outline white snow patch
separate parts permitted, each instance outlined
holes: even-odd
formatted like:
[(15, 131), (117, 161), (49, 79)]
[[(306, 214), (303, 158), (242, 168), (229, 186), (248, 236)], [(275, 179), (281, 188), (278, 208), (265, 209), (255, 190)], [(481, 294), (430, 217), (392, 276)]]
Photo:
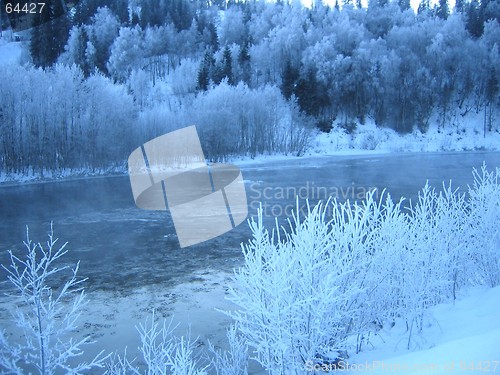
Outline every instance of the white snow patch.
[(7, 185), (15, 185), (19, 183), (25, 184), (30, 183), (38, 183), (51, 182), (60, 180), (65, 181), (81, 179), (97, 178), (104, 177), (125, 175), (128, 172), (124, 166), (113, 166), (113, 167), (97, 169), (82, 168), (76, 169), (68, 169), (68, 168), (56, 171), (44, 170), (44, 173), (35, 172), (31, 169), (26, 173), (14, 173), (4, 174), (0, 173), (0, 184)]
[(10, 42), (4, 44), (0, 42), (0, 64), (18, 64), (21, 62), (23, 54), (23, 42)]
[(357, 155), (366, 152), (380, 153), (395, 152), (425, 152), (448, 151), (477, 150), (500, 150), (500, 126), (494, 124), (492, 131), (488, 131), (484, 137), (484, 122), (483, 113), (470, 114), (462, 119), (459, 115), (453, 123), (444, 128), (439, 128), (436, 123), (432, 124), (426, 134), (416, 130), (409, 134), (400, 135), (391, 129), (377, 127), (373, 121), (367, 121), (365, 125), (358, 125), (353, 134), (348, 134), (341, 126), (336, 126), (328, 133), (321, 133), (317, 134), (307, 155)]
[(391, 331), (382, 332), (372, 340), (373, 348), (365, 348), (363, 352), (352, 356), (348, 361), (349, 365), (353, 366), (351, 370), (344, 373), (367, 372), (373, 373), (432, 374), (467, 373), (467, 374), (500, 373), (500, 321), (498, 311), (500, 304), (500, 286), (492, 289), (477, 289), (470, 291), (468, 296), (464, 296), (453, 305), (452, 303), (438, 305), (430, 309), (433, 319), (429, 320), (429, 326), (425, 328), (421, 335), (414, 338), (419, 348), (414, 351), (406, 350), (406, 337), (401, 326), (396, 325)]

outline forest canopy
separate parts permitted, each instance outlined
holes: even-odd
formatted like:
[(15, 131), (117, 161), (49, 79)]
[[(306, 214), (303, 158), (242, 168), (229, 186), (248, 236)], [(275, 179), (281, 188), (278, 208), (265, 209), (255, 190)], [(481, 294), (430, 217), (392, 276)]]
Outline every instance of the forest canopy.
[[(206, 154), (212, 159), (225, 159), (235, 156), (275, 152), (301, 154), (307, 147), (308, 135), (316, 129), (328, 132), (334, 123), (350, 132), (370, 118), (377, 126), (390, 128), (402, 134), (414, 131), (426, 133), (432, 118), (440, 129), (452, 126), (456, 118), (484, 111), (486, 131), (493, 131), (494, 117), (499, 107), (500, 55), (500, 4), (498, 0), (457, 1), (453, 9), (443, 0), (431, 5), (428, 0), (422, 0), (416, 12), (407, 1), (370, 0), (365, 8), (359, 1), (347, 0), (330, 7), (317, 0), (308, 8), (299, 2), (150, 0), (81, 0), (64, 16), (50, 18), (56, 11), (48, 13), (49, 21), (32, 28), (29, 43), (30, 65), (0, 67), (1, 86), (0, 91), (0, 158), (4, 172), (24, 173), (27, 169), (96, 168), (123, 165), (130, 151), (152, 137), (194, 123), (201, 127)], [(228, 135), (222, 144), (215, 142), (221, 134)], [(231, 129), (220, 129), (218, 122)]]

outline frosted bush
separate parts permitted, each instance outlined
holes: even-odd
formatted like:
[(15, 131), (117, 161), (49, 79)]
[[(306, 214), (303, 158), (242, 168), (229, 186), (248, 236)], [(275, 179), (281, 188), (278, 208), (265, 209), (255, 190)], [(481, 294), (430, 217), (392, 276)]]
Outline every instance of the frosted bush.
[[(369, 252), (366, 231), (374, 217), (371, 211), (355, 204), (353, 208), (348, 204), (319, 205), (309, 210), (306, 217), (293, 216), (288, 229), (278, 228), (271, 233), (263, 228), (261, 210), (256, 221), (249, 222), (254, 237), (243, 249), (246, 265), (234, 274), (235, 288), (230, 288), (230, 298), (242, 309), (229, 314), (235, 319), (250, 345), (255, 351), (257, 361), (272, 374), (300, 374), (306, 362), (318, 357), (328, 358), (334, 351), (343, 349), (347, 335), (359, 325), (359, 318), (362, 314), (362, 306), (366, 292), (364, 282), (371, 263), (365, 256)], [(334, 208), (332, 221), (326, 219), (327, 208)], [(373, 195), (366, 207), (372, 207)]]
[(468, 238), (469, 248), (468, 257), (470, 273), (469, 274), (469, 280), (474, 284), (485, 284), (492, 287), (496, 286), (500, 284), (500, 258), (499, 254), (500, 248), (500, 167), (489, 173), (484, 164), (479, 172), (475, 168), (473, 172), (474, 178), (473, 186), (469, 188), (468, 217), (466, 224), (469, 234)]
[(167, 325), (164, 320), (161, 324), (156, 319), (153, 311), (151, 320), (139, 325), (137, 329), (140, 335), (141, 343), (139, 350), (142, 356), (142, 365), (135, 365), (136, 359), (130, 361), (127, 357), (126, 353), (122, 356), (115, 354), (107, 364), (106, 375), (123, 375), (134, 374), (139, 375), (143, 374), (152, 375), (206, 375), (205, 368), (199, 366), (197, 362), (193, 357), (194, 343), (185, 337), (177, 337), (173, 335), (172, 321)]
[(356, 128), (355, 135), (352, 142), (354, 148), (358, 149), (371, 150), (380, 149), (384, 147), (388, 147), (392, 140), (399, 138), (394, 130), (385, 128), (381, 128), (377, 127), (373, 122), (368, 124), (359, 126)]
[[(405, 236), (400, 235), (409, 231), (409, 223), (401, 208), (403, 201), (394, 203), (388, 194), (384, 204), (375, 205), (373, 198), (368, 201), (370, 205), (365, 207), (372, 212), (373, 221), (366, 233), (366, 238), (369, 248), (368, 254), (370, 267), (367, 273), (364, 283), (365, 287), (365, 300), (358, 317), (356, 353), (361, 350), (364, 343), (362, 339), (369, 336), (370, 331), (377, 330), (387, 323), (393, 323), (400, 313), (398, 304), (401, 297), (401, 276), (406, 263), (406, 252), (407, 246)], [(382, 193), (380, 203), (384, 195)]]
[[(211, 366), (218, 375), (246, 375), (249, 358), (255, 359), (270, 374), (302, 374), (312, 364), (333, 363), (349, 351), (359, 352), (369, 341), (370, 335), (399, 322), (407, 327), (405, 344), (408, 349), (418, 348), (416, 337), (423, 333), (430, 306), (456, 298), (458, 290), (474, 285), (496, 286), (500, 284), (500, 168), (489, 172), (484, 164), (481, 169), (473, 171), (474, 182), (467, 192), (460, 192), (449, 184), (436, 191), (427, 184), (419, 193), (418, 200), (403, 207), (404, 199), (394, 203), (389, 194), (382, 193), (378, 201), (373, 191), (360, 203), (330, 201), (307, 208), (307, 215), (301, 216), (298, 201), (296, 211), (284, 226), (268, 231), (263, 224), (263, 211), (259, 210), (256, 220), (249, 221), (253, 237), (241, 247), (246, 264), (235, 272), (228, 297), (238, 308), (228, 313), (236, 322), (228, 331), (229, 350), (223, 351), (210, 344)], [(76, 278), (78, 263), (60, 290), (49, 288), (47, 281), (68, 267), (57, 268), (54, 263), (66, 253), (65, 244), (58, 249), (51, 230), (47, 246), (26, 240), (27, 256), (25, 260), (12, 253), (8, 276), (20, 294), (15, 319), (25, 341), (21, 344), (10, 344), (4, 332), (0, 332), (0, 372), (14, 375), (26, 371), (40, 374), (79, 373), (105, 366), (101, 353), (90, 362), (73, 365), (89, 338), (75, 340), (71, 337), (76, 327), (76, 321), (85, 302), (81, 281)], [(157, 321), (154, 316), (139, 326), (141, 361), (115, 354), (106, 364), (106, 374), (165, 374), (200, 375), (208, 372), (194, 356), (194, 343), (183, 337), (174, 337), (172, 326)]]
[(209, 341), (209, 350), (212, 354), (212, 363), (217, 375), (248, 375), (248, 370), (247, 368), (249, 359), (248, 354), (248, 346), (246, 341), (239, 331), (236, 325), (231, 325), (227, 331), (227, 337), (229, 346), (229, 350), (223, 351), (217, 348), (211, 343)]
[(249, 222), (253, 238), (242, 247), (246, 265), (235, 272), (229, 299), (238, 305), (238, 310), (229, 313), (234, 319), (259, 363), (271, 374), (299, 374), (310, 361), (331, 361), (346, 349), (361, 350), (370, 333), (398, 320), (407, 324), (407, 349), (418, 347), (415, 336), (422, 333), (430, 306), (456, 298), (457, 290), (474, 284), (493, 286), (500, 284), (499, 228), (500, 224), (500, 171), (488, 172), (484, 165), (480, 172), (474, 170), (474, 182), (467, 195), (447, 184), (438, 192), (427, 184), (419, 194), (418, 201), (403, 208), (403, 199), (395, 204), (389, 195), (375, 202), (373, 191), (362, 204), (329, 202), (310, 208), (304, 218), (295, 213), (286, 227), (277, 227), (270, 232), (263, 227), (262, 212)]
[(317, 143), (316, 147), (320, 152), (322, 148), (323, 149), (331, 149), (335, 151), (339, 150), (348, 149), (350, 148), (351, 139), (351, 135), (347, 133), (345, 129), (338, 125), (334, 124), (332, 128), (329, 133), (320, 133), (316, 138)]
[(397, 310), (400, 316), (405, 318), (408, 329), (408, 337), (407, 348), (411, 349), (411, 339), (413, 334), (422, 332), (427, 308), (449, 298), (454, 294), (455, 278), (458, 269), (457, 256), (463, 248), (461, 243), (456, 241), (459, 237), (457, 232), (463, 223), (464, 211), (464, 200), (462, 195), (448, 187), (443, 186), (443, 191), (439, 193), (426, 184), (419, 194), (418, 200), (415, 206), (410, 205), (408, 219), (409, 224), (407, 232), (403, 234), (406, 246), (403, 255), (403, 264), (398, 270), (398, 283), (403, 286), (399, 295)]

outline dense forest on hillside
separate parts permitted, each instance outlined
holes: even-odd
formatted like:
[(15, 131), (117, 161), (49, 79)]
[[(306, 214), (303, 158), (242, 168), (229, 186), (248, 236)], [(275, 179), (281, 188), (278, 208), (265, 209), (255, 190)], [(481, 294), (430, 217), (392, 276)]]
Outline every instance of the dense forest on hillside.
[(349, 0), (331, 7), (316, 0), (309, 9), (298, 2), (275, 1), (210, 2), (179, 0), (81, 0), (61, 18), (58, 1), (51, 2), (36, 24), (26, 45), (32, 61), (28, 64), (0, 66), (0, 165), (3, 173), (38, 173), (47, 170), (82, 168), (92, 169), (123, 165), (130, 152), (147, 140), (171, 130), (193, 124), (197, 125), (205, 152), (211, 160), (227, 159), (237, 155), (253, 156), (264, 153), (302, 154), (306, 149), (311, 132), (328, 131), (334, 123), (350, 131), (370, 118), (380, 127), (388, 127), (400, 133), (426, 132), (433, 117), (441, 128), (453, 126), (458, 118), (484, 111), (485, 132), (499, 131), (495, 117), (500, 105), (500, 4), (498, 0), (458, 1), (453, 9), (443, 0), (432, 7), (428, 0), (422, 0), (416, 13), (407, 1), (370, 0), (367, 7)]

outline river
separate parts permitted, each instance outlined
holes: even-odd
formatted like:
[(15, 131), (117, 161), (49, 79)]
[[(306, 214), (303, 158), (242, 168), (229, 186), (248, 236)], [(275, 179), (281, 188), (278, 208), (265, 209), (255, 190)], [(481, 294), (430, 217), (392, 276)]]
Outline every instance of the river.
[[(59, 241), (68, 241), (69, 252), (63, 260), (69, 264), (81, 261), (79, 275), (88, 279), (85, 284), (89, 298), (94, 300), (83, 316), (85, 327), (107, 346), (134, 344), (129, 334), (134, 334), (133, 325), (141, 322), (153, 307), (162, 311), (164, 316), (181, 313), (181, 320), (190, 320), (193, 337), (222, 339), (220, 335), (229, 320), (212, 308), (231, 308), (224, 300), (225, 287), (232, 269), (242, 264), (240, 244), (248, 240), (250, 232), (246, 223), (215, 239), (188, 248), (180, 249), (169, 213), (164, 211), (147, 211), (136, 208), (127, 176), (114, 176), (39, 183), (0, 186), (0, 263), (8, 263), (7, 249), (21, 249), (28, 225), (31, 239), (44, 242), (52, 221)], [(480, 168), (484, 161), (490, 169), (500, 166), (500, 152), (479, 152), (405, 153), (397, 154), (311, 157), (269, 161), (247, 162), (241, 164), (249, 206), (249, 217), (255, 215), (257, 208), (262, 202), (267, 225), (272, 226), (274, 215), (282, 219), (294, 207), (297, 195), (302, 206), (308, 197), (312, 203), (329, 198), (359, 200), (366, 192), (376, 188), (379, 195), (384, 188), (395, 199), (404, 198), (416, 200), (418, 191), (427, 181), (436, 188), (451, 180), (454, 186), (466, 191), (467, 185), (472, 183), (472, 167)], [(0, 274), (1, 285), (5, 286), (6, 273), (2, 270)], [(125, 327), (132, 327), (132, 333)]]

